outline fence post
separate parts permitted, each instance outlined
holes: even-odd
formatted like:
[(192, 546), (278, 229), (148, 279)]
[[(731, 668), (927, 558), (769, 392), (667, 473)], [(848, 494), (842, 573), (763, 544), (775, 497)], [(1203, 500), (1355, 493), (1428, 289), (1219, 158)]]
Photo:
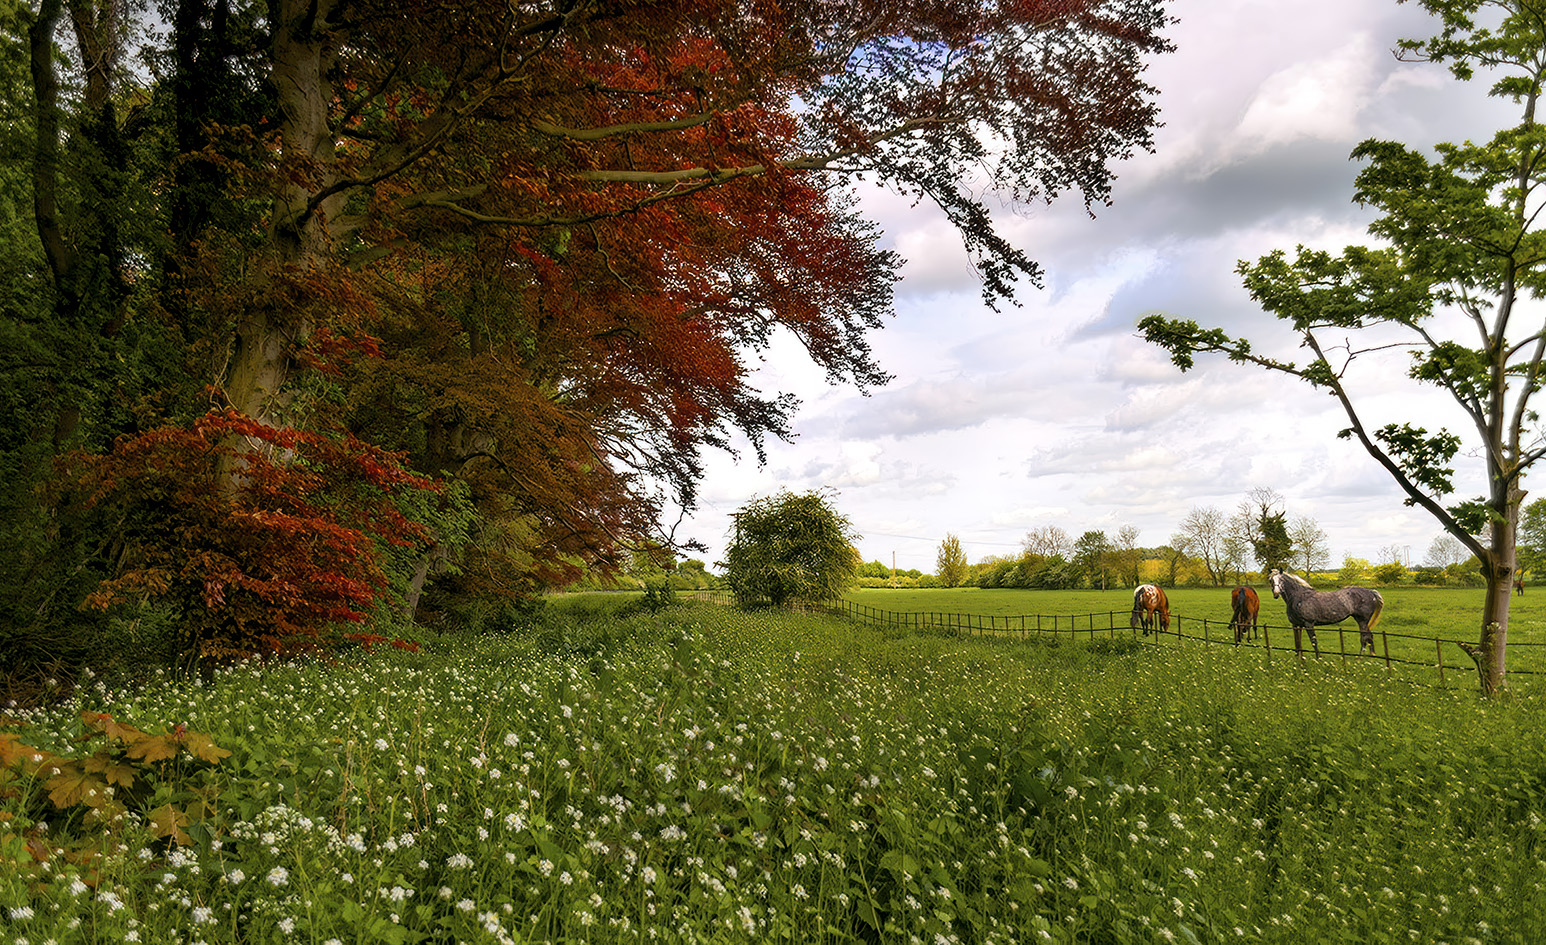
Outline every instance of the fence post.
[[(1392, 670), (1391, 660), (1389, 652), (1388, 635), (1387, 631), (1381, 631), (1381, 635), (1383, 643), (1384, 654), (1387, 671)], [(1361, 638), (1360, 640), (1360, 649), (1361, 647)]]
[(1445, 687), (1445, 679), (1444, 666), (1441, 641), (1435, 637), (1435, 644), (1438, 669), (1441, 683), (1441, 687)]

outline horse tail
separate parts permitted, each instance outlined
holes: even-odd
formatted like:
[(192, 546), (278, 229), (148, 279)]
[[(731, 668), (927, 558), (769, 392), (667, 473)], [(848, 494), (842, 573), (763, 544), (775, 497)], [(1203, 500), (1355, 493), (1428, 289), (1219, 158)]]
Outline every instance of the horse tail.
[(1380, 618), (1383, 608), (1383, 597), (1378, 592), (1374, 592), (1375, 600), (1375, 608), (1373, 613), (1370, 618), (1368, 625), (1371, 632), (1372, 633)]

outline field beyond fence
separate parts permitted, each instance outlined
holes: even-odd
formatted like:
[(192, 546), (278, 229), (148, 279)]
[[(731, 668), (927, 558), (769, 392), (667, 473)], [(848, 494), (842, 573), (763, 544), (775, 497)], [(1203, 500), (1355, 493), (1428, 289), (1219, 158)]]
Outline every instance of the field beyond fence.
[[(824, 610), (864, 623), (896, 629), (1030, 640), (1087, 640), (1122, 637), (1163, 646), (1167, 643), (1221, 645), (1252, 653), (1266, 660), (1297, 657), (1293, 627), (1259, 620), (1255, 636), (1236, 644), (1234, 630), (1227, 618), (1195, 617), (1173, 609), (1169, 628), (1146, 634), (1130, 625), (1131, 612), (1127, 609), (1073, 613), (974, 613), (963, 610), (894, 610), (845, 599), (827, 605)], [(1351, 619), (1340, 624), (1316, 628), (1321, 662), (1336, 661), (1344, 665), (1376, 663), (1388, 671), (1401, 673), (1413, 682), (1450, 689), (1468, 690), (1477, 686), (1476, 666), (1464, 648), (1474, 645), (1475, 640), (1393, 631), (1378, 622), (1374, 628), (1374, 655), (1359, 654), (1359, 629)], [(1508, 676), (1546, 676), (1546, 642), (1510, 634)], [(724, 592), (699, 592), (698, 598), (728, 605), (734, 599)], [(1304, 661), (1317, 658), (1308, 632), (1300, 640)], [(971, 599), (963, 595), (959, 598), (964, 605)]]

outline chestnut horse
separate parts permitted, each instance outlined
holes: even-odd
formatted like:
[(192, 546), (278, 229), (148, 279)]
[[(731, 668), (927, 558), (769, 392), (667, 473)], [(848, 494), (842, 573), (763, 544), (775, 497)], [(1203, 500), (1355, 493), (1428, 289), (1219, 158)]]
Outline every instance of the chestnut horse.
[(1235, 632), (1235, 643), (1237, 647), (1243, 638), (1249, 636), (1254, 639), (1258, 625), (1259, 597), (1256, 591), (1248, 586), (1237, 586), (1232, 590), (1231, 599), (1233, 613), (1230, 626)]
[(1147, 635), (1155, 630), (1155, 615), (1158, 614), (1160, 630), (1168, 632), (1170, 622), (1168, 600), (1163, 590), (1155, 584), (1145, 584), (1136, 588), (1134, 594), (1134, 603), (1130, 623), (1131, 628), (1143, 627), (1143, 634)]

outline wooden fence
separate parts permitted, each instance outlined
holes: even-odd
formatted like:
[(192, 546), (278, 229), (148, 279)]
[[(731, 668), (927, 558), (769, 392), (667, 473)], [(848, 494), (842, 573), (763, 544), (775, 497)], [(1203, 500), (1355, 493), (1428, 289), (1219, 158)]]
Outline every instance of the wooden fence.
[[(1230, 621), (1171, 614), (1171, 628), (1146, 636), (1129, 626), (1130, 610), (1082, 614), (985, 615), (947, 612), (896, 612), (843, 600), (817, 609), (875, 625), (915, 630), (944, 630), (962, 634), (1017, 639), (1066, 637), (1073, 640), (1123, 636), (1159, 644), (1167, 641), (1236, 646)], [(1375, 626), (1375, 659), (1389, 671), (1419, 671), (1422, 677), (1434, 672), (1438, 686), (1451, 689), (1473, 688), (1477, 683), (1476, 666), (1464, 649), (1473, 642), (1390, 632)], [(1304, 633), (1302, 654), (1295, 650), (1293, 628), (1259, 623), (1256, 638), (1240, 642), (1239, 650), (1259, 651), (1270, 661), (1276, 654), (1314, 659), (1308, 633)], [(1317, 628), (1321, 659), (1339, 659), (1343, 664), (1370, 657), (1359, 654), (1359, 630), (1351, 622)], [(1510, 676), (1546, 676), (1546, 643), (1509, 642)], [(733, 604), (733, 598), (725, 592), (698, 592), (692, 597), (720, 604)]]

